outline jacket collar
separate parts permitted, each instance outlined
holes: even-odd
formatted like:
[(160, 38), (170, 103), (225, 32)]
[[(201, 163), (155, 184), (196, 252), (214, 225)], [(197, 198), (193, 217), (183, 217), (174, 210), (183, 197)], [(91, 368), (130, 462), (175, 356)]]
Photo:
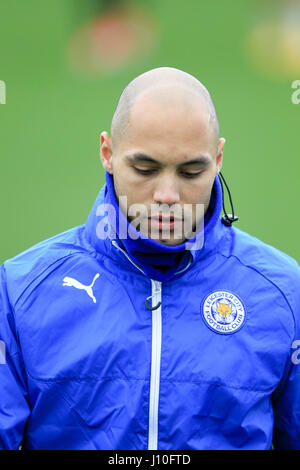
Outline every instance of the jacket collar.
[[(130, 240), (130, 246), (123, 243), (116, 234), (119, 228), (118, 221), (119, 214), (114, 214), (112, 209), (111, 200), (109, 189), (109, 181), (101, 188), (86, 222), (85, 229), (86, 235), (89, 242), (97, 252), (116, 258), (120, 261), (125, 263), (130, 270), (138, 268), (146, 274), (149, 278), (158, 280), (162, 282), (167, 281), (180, 271), (183, 271), (199, 260), (207, 257), (214, 252), (225, 232), (227, 228), (222, 223), (220, 217), (222, 206), (222, 192), (221, 185), (218, 175), (214, 182), (210, 204), (207, 213), (205, 217), (204, 230), (202, 234), (198, 233), (196, 237), (190, 241), (188, 247), (183, 244), (178, 247), (163, 247), (162, 255), (168, 252), (176, 253), (182, 249), (186, 251), (179, 261), (177, 266), (175, 266), (162, 275), (147, 265), (147, 261), (135, 257), (134, 248), (140, 249), (134, 240)], [(162, 249), (162, 245), (155, 241), (147, 238), (154, 250), (158, 249), (157, 254)], [(132, 225), (128, 223), (130, 231)], [(201, 241), (203, 236), (203, 244)]]

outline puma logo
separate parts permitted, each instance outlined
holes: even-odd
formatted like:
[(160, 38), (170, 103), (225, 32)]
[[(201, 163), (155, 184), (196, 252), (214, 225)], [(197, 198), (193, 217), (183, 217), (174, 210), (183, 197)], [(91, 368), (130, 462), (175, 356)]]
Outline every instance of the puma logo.
[(87, 294), (91, 297), (94, 303), (96, 303), (96, 299), (93, 293), (92, 289), (96, 280), (99, 276), (101, 274), (97, 273), (94, 277), (94, 278), (91, 284), (87, 286), (75, 279), (70, 277), (65, 277), (63, 280), (63, 286), (69, 286), (74, 287), (77, 289), (85, 290)]

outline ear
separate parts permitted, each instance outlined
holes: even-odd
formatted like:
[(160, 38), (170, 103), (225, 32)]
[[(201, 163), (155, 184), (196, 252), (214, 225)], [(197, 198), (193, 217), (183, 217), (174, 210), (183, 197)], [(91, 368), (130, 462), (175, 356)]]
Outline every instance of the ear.
[(218, 145), (218, 149), (216, 158), (217, 174), (221, 171), (223, 159), (223, 155), (224, 147), (226, 141), (225, 138), (220, 138), (219, 141)]
[(112, 144), (111, 139), (106, 131), (105, 131), (101, 133), (100, 138), (100, 156), (102, 164), (105, 170), (107, 171), (111, 174), (113, 173), (112, 164), (112, 155), (113, 157), (112, 148)]

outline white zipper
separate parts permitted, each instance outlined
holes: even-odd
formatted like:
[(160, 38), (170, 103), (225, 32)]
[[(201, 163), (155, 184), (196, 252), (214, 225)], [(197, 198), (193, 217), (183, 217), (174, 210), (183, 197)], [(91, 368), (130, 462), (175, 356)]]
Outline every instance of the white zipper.
[(148, 450), (157, 450), (158, 436), (158, 413), (159, 399), (160, 377), (161, 348), (162, 336), (161, 297), (161, 282), (153, 280), (151, 280), (152, 290), (152, 306), (154, 307), (160, 303), (160, 306), (156, 309), (152, 311), (152, 349), (151, 368), (150, 391), (149, 420), (148, 443)]
[[(149, 297), (152, 298), (152, 308), (159, 304), (161, 305), (152, 311), (152, 349), (151, 366), (150, 389), (149, 412), (148, 444), (148, 450), (157, 450), (158, 444), (158, 412), (159, 402), (160, 380), (161, 349), (162, 339), (162, 316), (161, 312), (162, 290), (162, 283), (151, 279), (152, 295)], [(113, 246), (114, 246), (123, 253), (130, 262), (146, 276), (144, 272), (137, 264), (133, 262), (125, 251), (117, 245), (116, 241), (112, 241)], [(186, 267), (174, 274), (178, 274), (186, 270), (191, 265), (191, 257)]]

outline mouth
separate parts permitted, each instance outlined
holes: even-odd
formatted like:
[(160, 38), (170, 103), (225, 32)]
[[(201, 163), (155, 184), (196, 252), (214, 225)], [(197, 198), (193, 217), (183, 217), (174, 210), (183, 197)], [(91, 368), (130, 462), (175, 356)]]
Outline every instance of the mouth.
[(175, 226), (175, 224), (181, 223), (182, 219), (172, 216), (168, 215), (168, 216), (159, 215), (157, 216), (149, 217), (148, 219), (150, 224), (155, 227), (160, 229), (161, 230), (173, 230)]
[(168, 215), (158, 214), (157, 215), (153, 215), (149, 216), (150, 221), (151, 220), (168, 221), (173, 221), (175, 220), (178, 221), (183, 219), (181, 217), (177, 217), (174, 215), (166, 214)]

